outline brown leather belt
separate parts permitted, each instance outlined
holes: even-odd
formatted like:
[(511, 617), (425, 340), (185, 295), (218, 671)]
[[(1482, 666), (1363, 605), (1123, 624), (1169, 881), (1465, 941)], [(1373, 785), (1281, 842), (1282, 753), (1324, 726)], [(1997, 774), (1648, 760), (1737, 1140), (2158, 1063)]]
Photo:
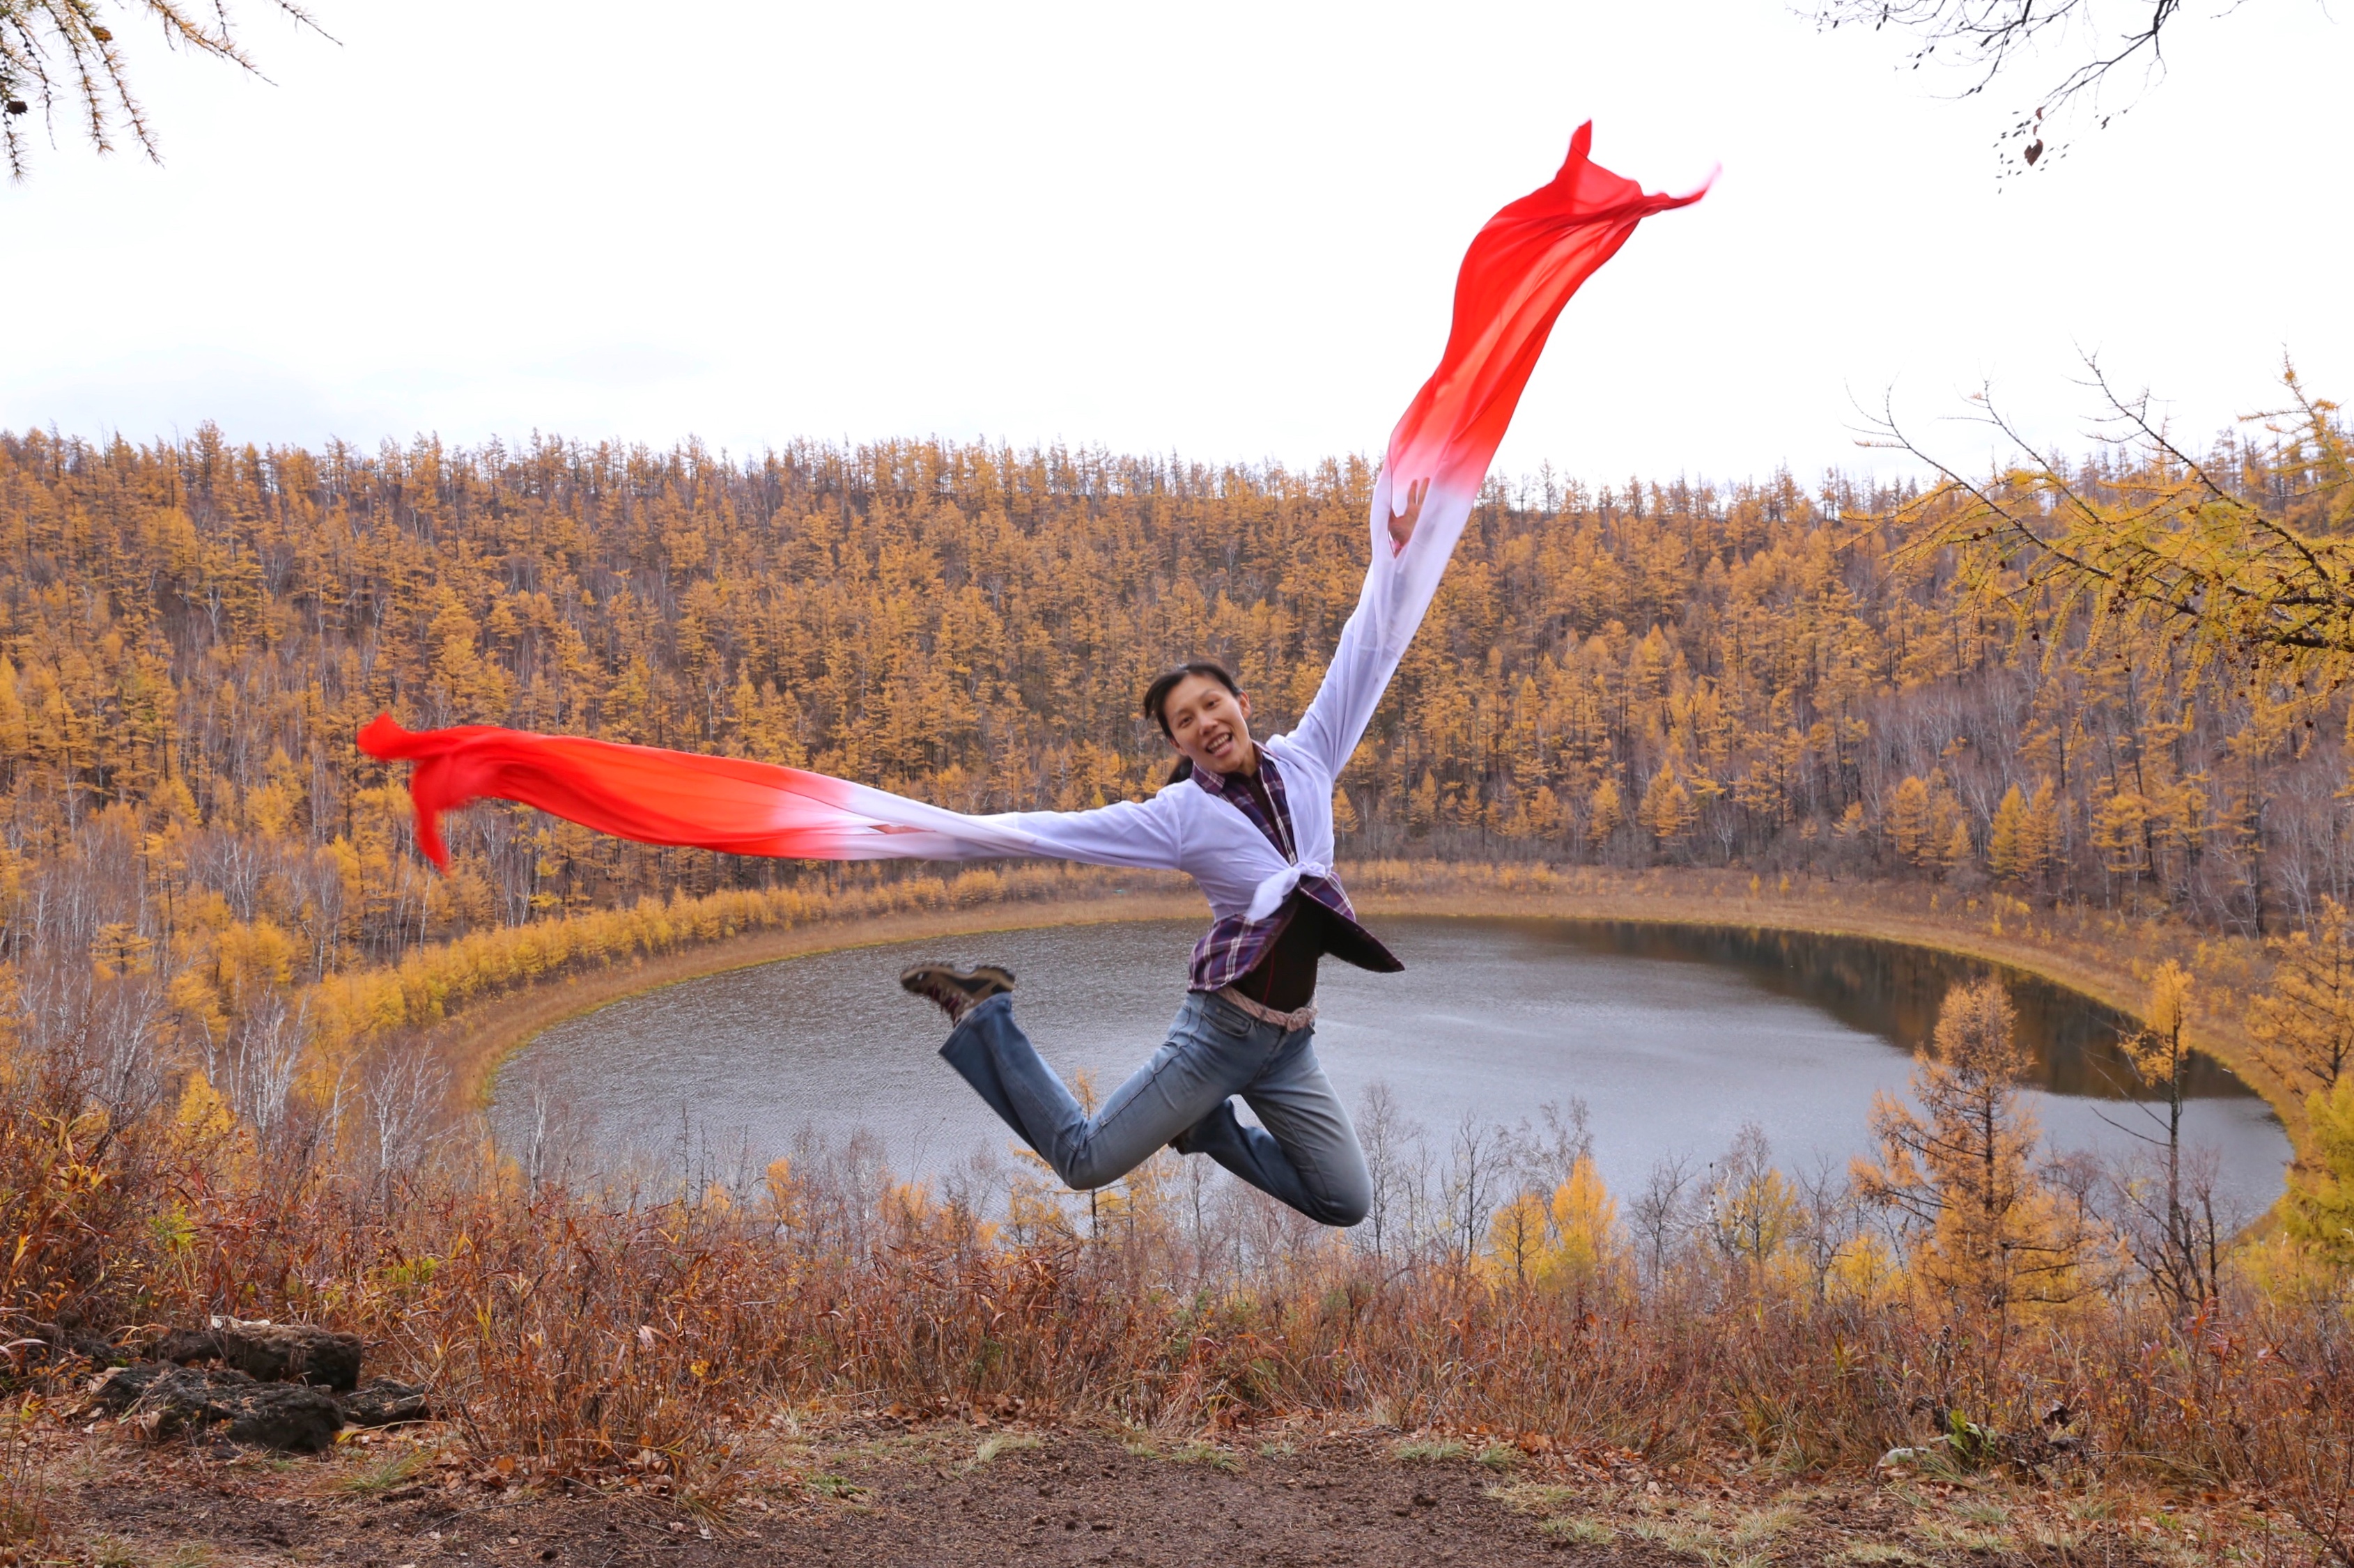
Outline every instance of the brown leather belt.
[(1313, 1002), (1290, 1012), (1278, 1012), (1244, 995), (1230, 986), (1213, 993), (1258, 1021), (1274, 1025), (1287, 1032), (1308, 1028), (1313, 1024), (1318, 1012)]

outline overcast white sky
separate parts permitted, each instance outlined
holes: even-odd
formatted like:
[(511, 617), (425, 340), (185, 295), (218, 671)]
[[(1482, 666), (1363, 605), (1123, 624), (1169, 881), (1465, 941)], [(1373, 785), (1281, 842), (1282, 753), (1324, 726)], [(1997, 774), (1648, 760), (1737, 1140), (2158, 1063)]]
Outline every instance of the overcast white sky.
[(1964, 101), (1956, 79), (1903, 71), (1898, 40), (1816, 30), (1774, 0), (1423, 5), (552, 4), (545, 0), (315, 0), (337, 43), (292, 32), (249, 0), (236, 10), (271, 84), (132, 43), (167, 163), (42, 148), (30, 183), (0, 188), (0, 262), (13, 303), (0, 350), (0, 425), (154, 438), (215, 419), (238, 440), (564, 435), (666, 443), (691, 433), (739, 452), (791, 438), (939, 434), (1294, 461), (1379, 446), (1441, 348), (1455, 265), (1481, 220), (1550, 175), (1579, 120), (1596, 119), (1597, 160), (1654, 188), (1685, 189), (1722, 163), (1718, 188), (1698, 207), (1653, 218), (1565, 313), (1497, 466), (1606, 478), (1896, 466), (1853, 445), (1853, 404), (1887, 389), (1957, 459), (1988, 450), (1967, 425), (1928, 425), (1988, 378), (2048, 443), (2079, 448), (2078, 346), (2163, 395), (2198, 435), (2272, 402), (2285, 348), (2317, 391), (2354, 397), (2344, 112), (2354, 33), (2311, 0), (2209, 0), (2180, 21), (2167, 79), (2062, 163), (1998, 190), (1992, 141), (2046, 69)]

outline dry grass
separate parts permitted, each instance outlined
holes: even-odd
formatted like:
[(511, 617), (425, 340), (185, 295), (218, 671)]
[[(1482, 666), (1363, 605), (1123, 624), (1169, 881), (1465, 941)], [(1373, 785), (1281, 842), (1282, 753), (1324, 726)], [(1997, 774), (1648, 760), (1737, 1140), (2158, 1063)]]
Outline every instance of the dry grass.
[(1178, 1463), (1204, 1465), (1215, 1469), (1231, 1472), (1241, 1468), (1241, 1459), (1232, 1451), (1208, 1442), (1194, 1441), (1186, 1443), (1169, 1452), (1166, 1457)]
[(393, 1490), (408, 1483), (426, 1468), (431, 1457), (420, 1449), (411, 1449), (369, 1461), (337, 1481), (337, 1489), (355, 1496), (374, 1496)]
[(1020, 1434), (996, 1434), (983, 1439), (976, 1447), (972, 1461), (976, 1465), (987, 1464), (1002, 1454), (1037, 1448), (1042, 1446), (1042, 1439), (1033, 1435)]
[(1391, 1452), (1394, 1458), (1406, 1462), (1442, 1462), (1463, 1459), (1469, 1457), (1470, 1450), (1465, 1443), (1449, 1438), (1413, 1438), (1400, 1441), (1393, 1445)]
[(96, 1568), (141, 1568), (143, 1559), (132, 1543), (111, 1534), (101, 1534), (92, 1538), (89, 1544), (90, 1556)]
[(1609, 1520), (1595, 1516), (1572, 1516), (1547, 1520), (1542, 1527), (1545, 1533), (1575, 1545), (1597, 1546), (1607, 1545), (1617, 1539), (1617, 1531)]
[[(1772, 1542), (1800, 1524), (1797, 1510), (1787, 1505), (1752, 1510), (1702, 1502), (1669, 1502), (1645, 1498), (1632, 1519), (1614, 1520), (1598, 1514), (1565, 1514), (1547, 1520), (1546, 1532), (1585, 1544), (1602, 1544), (1623, 1533), (1665, 1552), (1694, 1558), (1715, 1568), (1743, 1568), (1773, 1561)], [(1550, 1506), (1532, 1498), (1508, 1498), (1504, 1499), (1525, 1511), (1552, 1512)]]

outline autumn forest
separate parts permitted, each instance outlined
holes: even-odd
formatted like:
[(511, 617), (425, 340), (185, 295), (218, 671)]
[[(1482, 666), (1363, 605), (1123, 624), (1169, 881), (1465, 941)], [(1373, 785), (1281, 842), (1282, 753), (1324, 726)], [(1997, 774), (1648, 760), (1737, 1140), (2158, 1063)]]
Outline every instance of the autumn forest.
[[(182, 448), (97, 447), (34, 434), (0, 443), (0, 783), (10, 803), (0, 883), (19, 942), (27, 893), (73, 841), (122, 822), (150, 896), (122, 922), (155, 942), (266, 922), (292, 942), (303, 977), (474, 927), (517, 924), (639, 893), (769, 883), (795, 869), (620, 844), (504, 809), (481, 808), (453, 825), (456, 875), (429, 880), (408, 844), (399, 780), (355, 753), (352, 733), (378, 710), (417, 726), (484, 722), (752, 757), (874, 781), (966, 810), (1085, 806), (1155, 789), (1169, 756), (1135, 705), (1153, 673), (1189, 655), (1228, 661), (1278, 730), (1310, 696), (1363, 570), (1370, 472), (1354, 461), (1303, 473), (919, 444), (790, 449), (740, 464), (696, 448), (256, 450), (205, 430)], [(2033, 896), (2162, 908), (2224, 930), (2296, 925), (2349, 883), (2343, 701), (2291, 683), (2200, 677), (2164, 642), (2049, 648), (2033, 621), (1992, 617), (1884, 523), (1914, 496), (1781, 477), (1756, 483), (1491, 484), (1426, 626), (1343, 785), (1343, 853), (1746, 865), (1761, 873), (1994, 883)], [(2219, 462), (2256, 494), (2275, 482), (2276, 454), (2253, 443)]]

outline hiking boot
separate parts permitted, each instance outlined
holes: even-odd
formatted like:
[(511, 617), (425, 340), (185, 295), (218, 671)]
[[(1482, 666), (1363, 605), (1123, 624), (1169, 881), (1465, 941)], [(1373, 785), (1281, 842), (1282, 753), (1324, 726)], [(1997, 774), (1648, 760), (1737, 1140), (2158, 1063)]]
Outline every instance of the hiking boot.
[(992, 996), (1014, 991), (1014, 975), (1000, 966), (983, 965), (964, 971), (936, 961), (911, 966), (900, 977), (904, 990), (937, 1003), (949, 1016), (952, 1024), (960, 1023), (974, 1006)]

